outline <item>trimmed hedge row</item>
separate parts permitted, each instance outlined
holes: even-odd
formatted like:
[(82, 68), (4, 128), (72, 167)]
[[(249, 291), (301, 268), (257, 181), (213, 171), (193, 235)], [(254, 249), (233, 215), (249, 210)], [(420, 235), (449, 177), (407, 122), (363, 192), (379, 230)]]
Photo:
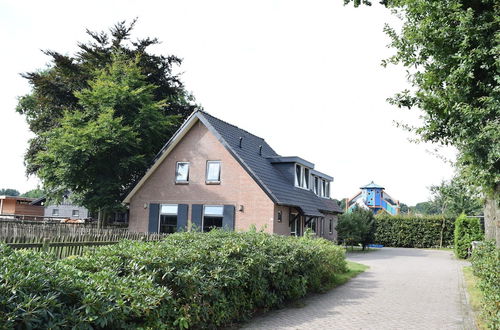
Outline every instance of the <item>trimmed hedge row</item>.
[(494, 242), (488, 241), (473, 251), (471, 260), (474, 274), (479, 278), (479, 287), (483, 294), (484, 299), (482, 313), (487, 324), (490, 329), (500, 329), (500, 248), (496, 247)]
[(255, 232), (239, 233), (213, 231), (209, 233), (196, 233), (192, 232), (172, 234), (161, 242), (141, 242), (125, 241), (113, 246), (103, 247), (81, 257), (72, 257), (58, 260), (48, 254), (26, 250), (13, 250), (0, 244), (0, 328), (142, 328), (177, 329), (190, 328), (218, 328), (236, 321), (247, 319), (256, 311), (274, 308), (308, 293), (326, 290), (333, 284), (335, 275), (347, 271), (343, 249), (323, 239), (301, 238), (278, 236)]
[(483, 231), (481, 225), (479, 218), (468, 218), (464, 213), (457, 218), (455, 222), (454, 237), (454, 247), (455, 255), (459, 258), (464, 259), (468, 257), (469, 250), (473, 241), (480, 241), (484, 239)]
[(421, 248), (436, 247), (440, 246), (441, 236), (442, 234), (442, 246), (452, 246), (454, 238), (454, 218), (448, 217), (436, 216), (425, 216), (419, 217), (415, 216), (401, 215), (394, 216), (388, 215), (376, 215), (375, 220), (376, 224), (375, 239), (375, 244), (381, 244), (385, 246), (416, 248)]

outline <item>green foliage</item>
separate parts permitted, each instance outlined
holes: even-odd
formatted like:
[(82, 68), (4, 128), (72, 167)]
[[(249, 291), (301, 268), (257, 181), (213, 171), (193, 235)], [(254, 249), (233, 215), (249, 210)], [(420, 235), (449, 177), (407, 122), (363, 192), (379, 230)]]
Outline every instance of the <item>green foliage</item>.
[(363, 251), (368, 244), (373, 243), (375, 231), (375, 222), (373, 214), (370, 210), (365, 210), (357, 207), (354, 211), (340, 215), (336, 228), (338, 235), (338, 239), (346, 245), (352, 245), (360, 243), (363, 245)]
[(0, 195), (11, 196), (19, 196), (20, 194), (19, 190), (7, 188), (2, 188), (4, 189), (0, 189)]
[(482, 307), (484, 319), (486, 320), (487, 324), (490, 329), (500, 329), (500, 254), (500, 248), (496, 247), (494, 242), (488, 241), (473, 251), (471, 260), (474, 274), (479, 278), (479, 287), (483, 294), (484, 302)]
[(413, 207), (411, 207), (412, 212), (417, 214), (424, 215), (432, 215), (441, 214), (442, 210), (440, 206), (435, 203), (435, 201), (429, 201), (425, 202), (422, 202), (418, 203)]
[(150, 243), (125, 241), (113, 246), (103, 247), (81, 257), (71, 257), (59, 260), (40, 252), (12, 250), (0, 244), (0, 328), (139, 328), (220, 328), (235, 321), (247, 319), (256, 311), (271, 309), (311, 292), (324, 291), (337, 283), (334, 275), (347, 272), (343, 249), (326, 240), (278, 236), (255, 232), (241, 233), (215, 231), (208, 233), (185, 232), (170, 235), (163, 241)]
[(461, 177), (457, 176), (448, 182), (444, 181), (439, 185), (430, 187), (433, 195), (433, 203), (442, 211), (440, 212), (447, 215), (456, 217), (463, 213), (467, 215), (478, 215), (482, 214), (483, 207), (483, 203), (480, 197), (480, 193), (476, 191)]
[(375, 238), (375, 243), (395, 247), (421, 248), (434, 247), (449, 246), (453, 245), (454, 219), (450, 217), (438, 216), (424, 216), (402, 215), (392, 216), (383, 214), (375, 216), (376, 227)]
[[(54, 200), (60, 198), (64, 191), (70, 190), (84, 201), (91, 191), (105, 197), (106, 203), (117, 200), (117, 187), (129, 187), (131, 182), (144, 173), (149, 163), (175, 130), (176, 126), (195, 109), (192, 96), (186, 92), (178, 76), (173, 73), (174, 67), (181, 64), (181, 60), (174, 56), (155, 55), (148, 52), (149, 47), (160, 43), (156, 38), (145, 38), (130, 42), (131, 33), (136, 20), (129, 25), (122, 21), (110, 29), (110, 33), (86, 31), (92, 41), (78, 44), (79, 50), (75, 55), (63, 55), (54, 51), (44, 51), (51, 59), (48, 69), (23, 74), (33, 88), (30, 93), (19, 98), (17, 111), (24, 115), (31, 131), (35, 134), (25, 155), (27, 173), (42, 176), (51, 183), (46, 188), (53, 196), (48, 197)], [(93, 169), (88, 171), (76, 182), (72, 173), (65, 173), (68, 167), (60, 168), (52, 178), (50, 173), (60, 160), (53, 158), (61, 155), (72, 156), (72, 161), (76, 162), (74, 169), (92, 165)], [(112, 137), (114, 131), (129, 138), (119, 150), (113, 152), (104, 160), (97, 147), (112, 151), (119, 139)], [(110, 188), (85, 182), (85, 186), (79, 185), (90, 178), (86, 176), (95, 170), (95, 181), (105, 178)], [(48, 148), (56, 149), (54, 139), (62, 135), (66, 141), (59, 143), (57, 152), (45, 153)], [(106, 131), (93, 139), (88, 133), (99, 128)], [(107, 173), (117, 165), (118, 172), (108, 179)], [(61, 151), (65, 145), (69, 148), (76, 148), (74, 153)], [(54, 187), (57, 177), (65, 177), (58, 187)], [(74, 138), (67, 127), (75, 123)], [(130, 131), (119, 129), (120, 125), (131, 127)], [(123, 171), (125, 166), (131, 166), (130, 174)], [(108, 124), (103, 121), (110, 117), (114, 120)], [(75, 157), (78, 152), (82, 152), (82, 158)], [(107, 145), (107, 139), (111, 135), (111, 141)], [(161, 125), (166, 123), (165, 127), (158, 130)], [(81, 137), (89, 140), (78, 141)], [(142, 147), (138, 152), (137, 143)]]
[(484, 237), (479, 218), (468, 218), (464, 213), (457, 218), (455, 222), (454, 237), (454, 247), (455, 255), (459, 258), (465, 259), (468, 255), (468, 250), (471, 246), (472, 241), (481, 241)]
[(44, 190), (37, 188), (35, 189), (33, 189), (26, 192), (21, 195), (22, 197), (33, 198), (39, 198), (44, 196), (45, 194)]
[[(499, 51), (500, 23), (498, 16), (500, 9), (500, 2), (493, 0), (466, 1), (462, 0), (434, 1), (430, 0), (387, 0), (383, 3), (402, 19), (403, 25), (399, 32), (388, 26), (384, 29), (391, 39), (391, 46), (397, 53), (384, 63), (401, 64), (408, 68), (408, 79), (413, 89), (402, 91), (389, 101), (403, 108), (417, 108), (424, 111), (423, 124), (419, 127), (407, 127), (421, 136), (422, 140), (455, 146), (459, 152), (457, 164), (462, 176), (468, 180), (469, 184), (483, 188), (485, 192), (492, 194), (500, 179), (500, 94), (500, 62), (498, 58)], [(356, 7), (361, 3), (369, 4), (369, 1), (345, 0), (344, 3), (353, 2)]]
[(146, 167), (165, 141), (172, 135), (178, 123), (178, 116), (165, 116), (162, 111), (166, 101), (155, 101), (153, 92), (157, 88), (147, 82), (138, 65), (139, 59), (129, 60), (121, 54), (114, 54), (112, 64), (95, 72), (95, 78), (89, 82), (89, 88), (74, 93), (83, 109), (65, 112), (60, 122), (60, 126), (42, 134), (45, 141), (45, 149), (39, 152), (33, 163), (39, 165), (38, 175), (52, 198), (56, 201), (68, 191), (72, 191), (72, 200), (92, 210), (103, 209), (111, 209), (119, 205), (120, 201), (131, 187), (143, 174)]

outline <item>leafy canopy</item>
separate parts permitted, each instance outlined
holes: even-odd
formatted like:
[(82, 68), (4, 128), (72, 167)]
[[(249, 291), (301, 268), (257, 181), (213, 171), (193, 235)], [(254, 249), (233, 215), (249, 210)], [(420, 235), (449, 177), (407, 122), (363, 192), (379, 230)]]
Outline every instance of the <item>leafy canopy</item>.
[(0, 190), (0, 195), (11, 196), (19, 196), (20, 194), (20, 192), (18, 190), (9, 188), (3, 188), (1, 189)]
[[(462, 174), (472, 184), (483, 188), (485, 192), (490, 193), (499, 185), (500, 179), (500, 55), (500, 2), (496, 0), (450, 0), (444, 1), (422, 0), (387, 0), (381, 2), (403, 20), (403, 26), (399, 32), (387, 25), (384, 29), (391, 39), (390, 45), (397, 52), (384, 63), (401, 64), (408, 68), (408, 79), (412, 87), (397, 94), (389, 101), (403, 108), (419, 108), (423, 110), (422, 126), (411, 128), (420, 135), (422, 140), (455, 146), (459, 152), (457, 164)], [(345, 0), (344, 3), (364, 4), (371, 5), (371, 1)]]
[(339, 240), (346, 245), (362, 244), (364, 250), (368, 244), (373, 243), (375, 232), (375, 221), (374, 216), (371, 210), (367, 210), (357, 207), (352, 212), (346, 213), (340, 216), (336, 229), (338, 234)]
[(182, 120), (196, 108), (191, 95), (186, 92), (178, 76), (172, 72), (174, 67), (181, 64), (181, 59), (174, 56), (155, 55), (148, 52), (149, 47), (160, 43), (154, 38), (147, 38), (131, 41), (130, 36), (136, 20), (129, 24), (121, 22), (110, 29), (110, 33), (87, 31), (92, 41), (78, 44), (79, 50), (75, 55), (63, 55), (54, 51), (45, 51), (52, 58), (48, 69), (22, 74), (32, 86), (31, 92), (19, 98), (17, 111), (24, 115), (35, 137), (30, 140), (25, 159), (27, 173), (37, 175), (42, 180), (51, 200), (59, 201), (67, 191), (72, 191), (74, 200), (91, 209), (115, 207), (134, 181), (141, 177), (151, 160), (173, 133)]
[(130, 61), (123, 53), (118, 52), (112, 55), (112, 61), (107, 67), (94, 71), (94, 78), (88, 82), (89, 87), (75, 93), (80, 109), (65, 110), (58, 126), (40, 136), (45, 140), (45, 149), (39, 152), (33, 164), (39, 168), (38, 175), (42, 181), (46, 190), (55, 198), (62, 195), (68, 190), (72, 192), (72, 199), (91, 209), (108, 209), (118, 205), (124, 194), (130, 189), (132, 184), (141, 177), (146, 167), (165, 141), (172, 135), (178, 124), (180, 115), (165, 116), (163, 111), (167, 104), (165, 100), (155, 102), (154, 91), (158, 88), (147, 82), (139, 67), (140, 57)]
[[(110, 66), (117, 54), (129, 60), (137, 61), (136, 64), (146, 83), (158, 87), (150, 90), (153, 100), (157, 102), (163, 101), (164, 105), (160, 112), (166, 118), (172, 115), (178, 115), (182, 118), (186, 118), (196, 107), (192, 102), (193, 98), (185, 89), (178, 76), (173, 71), (175, 67), (181, 64), (181, 59), (175, 56), (154, 55), (148, 51), (150, 47), (160, 43), (156, 38), (145, 38), (132, 41), (131, 36), (136, 20), (129, 24), (120, 22), (112, 27), (109, 33), (103, 32), (86, 31), (92, 40), (85, 43), (78, 43), (78, 52), (73, 55), (64, 55), (56, 51), (48, 50), (44, 53), (52, 58), (48, 68), (23, 74), (30, 84), (32, 88), (31, 92), (19, 98), (17, 111), (25, 116), (30, 129), (36, 136), (30, 140), (28, 149), (25, 155), (25, 166), (28, 174), (37, 174), (45, 165), (39, 161), (38, 155), (46, 149), (48, 142), (46, 133), (55, 128), (61, 127), (64, 114), (83, 110), (86, 104), (82, 103), (78, 93), (90, 87), (88, 83), (95, 79), (97, 72)], [(117, 111), (126, 111), (125, 107)]]

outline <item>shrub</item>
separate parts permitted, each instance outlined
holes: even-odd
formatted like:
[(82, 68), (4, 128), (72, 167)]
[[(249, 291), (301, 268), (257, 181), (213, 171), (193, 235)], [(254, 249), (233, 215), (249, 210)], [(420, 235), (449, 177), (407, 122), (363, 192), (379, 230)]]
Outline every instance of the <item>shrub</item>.
[(468, 250), (471, 246), (472, 241), (478, 241), (482, 240), (484, 236), (482, 230), (480, 222), (478, 218), (468, 218), (464, 213), (457, 218), (455, 222), (454, 237), (454, 247), (455, 255), (459, 258), (463, 259), (468, 257)]
[(490, 329), (500, 329), (500, 249), (495, 246), (494, 242), (488, 241), (474, 250), (472, 256), (471, 260), (474, 274), (479, 278), (479, 287), (483, 294), (484, 299), (483, 304), (483, 315)]
[(239, 320), (248, 319), (256, 310), (266, 310), (283, 305), (286, 301), (304, 296), (307, 292), (318, 292), (331, 288), (336, 274), (347, 271), (343, 249), (326, 240), (278, 236), (261, 233), (240, 233), (213, 231), (209, 233), (198, 233), (190, 232), (173, 234), (159, 242), (142, 242), (124, 241), (116, 245), (99, 248), (80, 257), (71, 257), (59, 260), (41, 252), (16, 250), (0, 245), (0, 328), (168, 328), (218, 328)]
[(360, 243), (363, 245), (363, 251), (368, 244), (373, 243), (375, 230), (374, 214), (369, 210), (365, 210), (357, 207), (355, 210), (349, 213), (346, 213), (340, 216), (336, 229), (338, 234), (339, 241), (343, 242), (346, 245), (352, 245)]
[(375, 243), (395, 247), (422, 248), (446, 246), (453, 246), (453, 241), (454, 219), (449, 217), (437, 216), (423, 216), (401, 215), (394, 216), (382, 214), (375, 216), (376, 229), (375, 234)]

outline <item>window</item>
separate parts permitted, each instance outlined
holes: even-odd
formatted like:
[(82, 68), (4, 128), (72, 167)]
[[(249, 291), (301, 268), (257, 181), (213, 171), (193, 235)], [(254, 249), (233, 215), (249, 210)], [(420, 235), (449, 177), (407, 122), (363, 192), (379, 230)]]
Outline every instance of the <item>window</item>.
[(296, 164), (295, 167), (295, 186), (300, 188), (309, 189), (310, 187), (310, 169), (305, 167), (298, 164)]
[(206, 180), (207, 183), (218, 183), (220, 182), (221, 162), (219, 161), (207, 161)]
[(75, 217), (79, 217), (79, 210), (72, 210), (72, 216)]
[(311, 219), (308, 223), (307, 227), (311, 229), (313, 233), (316, 233), (316, 229), (317, 225), (316, 220), (317, 222), (317, 218), (312, 218), (314, 219)]
[(277, 220), (278, 222), (282, 222), (282, 211), (278, 211), (277, 216)]
[(303, 175), (304, 175), (302, 184), (303, 183), (302, 187), (306, 189), (309, 189), (310, 172), (309, 168), (304, 168), (303, 171)]
[(177, 162), (176, 167), (176, 182), (179, 183), (179, 182), (183, 183), (187, 183), (189, 180), (189, 162)]
[(329, 222), (329, 233), (332, 234), (333, 232), (333, 219), (330, 219)]
[(302, 167), (300, 165), (296, 164), (295, 171), (295, 186), (300, 187), (302, 186)]
[(166, 204), (162, 204), (160, 208), (159, 231), (159, 233), (175, 233), (177, 230), (177, 221), (178, 205), (174, 204), (172, 205)]
[(291, 213), (290, 215), (290, 219), (293, 219), (290, 224), (290, 235), (293, 236), (300, 236), (300, 230), (299, 226), (300, 222), (300, 217), (295, 214)]
[(59, 216), (59, 209), (53, 209), (52, 212), (52, 216)]
[(213, 229), (214, 228), (222, 228), (223, 224), (223, 206), (212, 206), (206, 205), (204, 207), (203, 222), (202, 226), (203, 228), (203, 232), (207, 232)]
[(313, 189), (314, 193), (318, 195), (319, 193), (319, 178), (315, 176), (314, 175), (314, 180)]

